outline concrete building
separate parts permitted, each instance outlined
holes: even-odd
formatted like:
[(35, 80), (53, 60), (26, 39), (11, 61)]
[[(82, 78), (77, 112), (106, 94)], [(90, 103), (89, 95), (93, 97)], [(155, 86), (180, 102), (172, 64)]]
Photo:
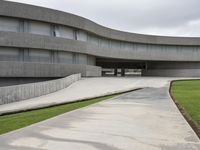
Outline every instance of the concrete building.
[(7, 78), (35, 78), (39, 79), (63, 77), (75, 73), (80, 73), (84, 76), (101, 76), (102, 68), (111, 68), (115, 70), (115, 75), (117, 69), (121, 69), (121, 74), (125, 75), (125, 69), (138, 69), (142, 71), (142, 75), (165, 76), (190, 76), (195, 77), (200, 76), (200, 38), (169, 37), (159, 36), (154, 36), (130, 33), (119, 31), (104, 27), (84, 18), (71, 14), (55, 10), (39, 7), (23, 4), (4, 1), (0, 1), (0, 77)]

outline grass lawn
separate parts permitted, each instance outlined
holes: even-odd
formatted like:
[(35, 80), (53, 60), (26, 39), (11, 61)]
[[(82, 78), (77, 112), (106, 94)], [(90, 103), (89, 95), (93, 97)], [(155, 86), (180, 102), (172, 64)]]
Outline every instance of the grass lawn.
[(0, 116), (0, 134), (1, 134), (14, 130), (30, 125), (50, 118), (64, 113), (67, 112), (95, 103), (111, 98), (119, 94), (115, 94), (115, 95), (106, 96), (98, 98), (87, 100), (79, 102), (71, 103), (57, 106), (46, 108), (35, 110), (24, 112), (13, 114), (2, 116)]
[(178, 104), (183, 108), (187, 115), (189, 115), (198, 127), (200, 130), (200, 80), (189, 80), (187, 81), (176, 81), (172, 83), (172, 86), (171, 91), (173, 96)]

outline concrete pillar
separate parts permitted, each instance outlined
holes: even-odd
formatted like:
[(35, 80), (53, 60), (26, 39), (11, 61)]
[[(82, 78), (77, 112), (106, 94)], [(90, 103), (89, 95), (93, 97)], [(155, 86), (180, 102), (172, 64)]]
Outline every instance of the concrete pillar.
[(114, 68), (114, 76), (117, 76), (117, 68)]
[(102, 76), (105, 76), (106, 75), (105, 71), (102, 71)]
[(125, 76), (125, 68), (121, 68), (121, 76)]

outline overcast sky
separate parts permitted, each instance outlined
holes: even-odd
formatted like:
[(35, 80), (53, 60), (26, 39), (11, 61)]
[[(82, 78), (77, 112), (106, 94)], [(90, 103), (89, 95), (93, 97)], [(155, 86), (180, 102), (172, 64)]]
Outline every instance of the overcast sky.
[(200, 36), (200, 0), (9, 0), (13, 1), (25, 3), (51, 8), (68, 12), (87, 18), (97, 23), (111, 28), (125, 31), (138, 33), (159, 35), (180, 36)]

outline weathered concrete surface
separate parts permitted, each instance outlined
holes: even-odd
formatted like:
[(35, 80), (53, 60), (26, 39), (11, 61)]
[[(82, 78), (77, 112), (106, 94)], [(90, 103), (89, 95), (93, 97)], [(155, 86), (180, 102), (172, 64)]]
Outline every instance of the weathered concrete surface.
[(133, 42), (137, 43), (154, 44), (178, 45), (200, 45), (200, 39), (198, 38), (182, 37), (175, 37), (159, 36), (147, 35), (132, 33), (125, 32), (112, 29), (102, 26), (82, 17), (68, 13), (50, 9), (46, 8), (29, 5), (25, 4), (9, 2), (5, 1), (0, 1), (0, 15), (3, 16), (8, 16), (16, 18), (25, 18), (31, 20), (35, 20), (45, 22), (49, 22), (53, 24), (58, 24), (75, 27), (76, 28), (81, 29), (94, 34), (104, 37), (117, 40)]
[[(101, 76), (101, 67), (103, 67), (105, 62), (98, 62), (97, 59), (108, 59), (109, 61), (113, 61), (114, 67), (124, 66), (121, 68), (128, 68), (126, 64), (130, 64), (129, 69), (133, 69), (137, 68), (143, 70), (142, 75), (167, 76), (200, 77), (199, 59), (200, 55), (200, 38), (184, 37), (175, 37), (157, 36), (137, 34), (114, 30), (97, 24), (87, 19), (72, 14), (46, 8), (23, 4), (4, 1), (0, 1), (0, 51), (2, 51), (2, 57), (0, 57), (0, 71), (0, 77), (62, 77), (76, 73), (82, 73), (82, 76)], [(152, 64), (156, 65), (156, 69), (148, 68)], [(162, 69), (166, 62), (168, 67), (162, 71)], [(110, 63), (107, 62), (108, 66), (104, 68), (111, 68)], [(8, 52), (8, 48), (13, 55), (11, 56)], [(173, 69), (175, 65), (178, 69)], [(161, 63), (165, 63), (164, 65), (160, 65)]]
[[(10, 149), (14, 150), (41, 149), (63, 150), (67, 149), (74, 150), (78, 149), (85, 150), (131, 150), (200, 150), (200, 142), (196, 135), (184, 119), (171, 99), (168, 92), (168, 79), (151, 78), (152, 83), (146, 82), (147, 88), (121, 95), (112, 99), (108, 100), (68, 113), (59, 116), (13, 132), (0, 136), (0, 149), (5, 150)], [(144, 84), (141, 79), (138, 78), (138, 84)]]
[(0, 72), (0, 77), (36, 77), (34, 78), (41, 77), (65, 77), (69, 75), (74, 74), (81, 73), (82, 76), (94, 76), (96, 73), (96, 76), (101, 76), (101, 67), (94, 66), (81, 64), (61, 64), (57, 63), (53, 64), (49, 63), (27, 62), (23, 62), (5, 61), (0, 61), (0, 70), (4, 70), (5, 71)]
[(35, 83), (24, 84), (11, 86), (4, 87), (0, 87), (0, 105), (14, 102), (21, 101), (32, 98), (37, 97), (51, 93), (58, 91), (62, 89), (66, 88), (73, 83), (81, 79), (81, 74), (74, 74), (64, 78), (53, 80)]
[(80, 80), (69, 86), (69, 87), (51, 94), (46, 95), (39, 97), (34, 98), (21, 102), (17, 102), (9, 104), (1, 105), (0, 106), (0, 114), (17, 111), (30, 109), (37, 108), (59, 104), (75, 101), (91, 98), (102, 96), (115, 93), (122, 92), (139, 88), (152, 86), (155, 87), (159, 87), (163, 85), (163, 83), (166, 83), (167, 79), (170, 80), (173, 78), (157, 78), (160, 82), (155, 83), (154, 78), (150, 77), (151, 78), (145, 77), (126, 78), (112, 77), (101, 77), (99, 78), (84, 78)]

